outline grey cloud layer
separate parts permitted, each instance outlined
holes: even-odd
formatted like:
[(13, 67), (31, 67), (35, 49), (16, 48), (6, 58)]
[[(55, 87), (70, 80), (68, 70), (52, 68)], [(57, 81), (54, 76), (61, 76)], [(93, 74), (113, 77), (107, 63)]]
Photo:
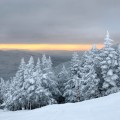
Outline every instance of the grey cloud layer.
[(0, 0), (0, 43), (91, 43), (95, 42), (97, 43), (101, 43), (103, 42), (103, 38), (107, 29), (109, 29), (112, 38), (115, 39), (116, 43), (119, 42), (120, 36), (120, 23), (119, 25), (120, 18), (120, 13), (119, 15), (120, 7), (120, 0), (66, 0)]

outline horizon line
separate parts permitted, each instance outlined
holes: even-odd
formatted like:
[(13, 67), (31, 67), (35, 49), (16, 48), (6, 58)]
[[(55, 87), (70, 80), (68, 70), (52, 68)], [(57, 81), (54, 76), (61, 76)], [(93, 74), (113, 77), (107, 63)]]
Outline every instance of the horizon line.
[[(75, 51), (79, 50), (83, 51), (88, 50), (92, 48), (93, 44), (0, 44), (0, 50), (28, 50), (32, 51), (43, 50), (51, 50), (49, 51), (54, 50), (60, 50)], [(103, 44), (96, 44), (96, 48), (100, 49), (103, 48)]]

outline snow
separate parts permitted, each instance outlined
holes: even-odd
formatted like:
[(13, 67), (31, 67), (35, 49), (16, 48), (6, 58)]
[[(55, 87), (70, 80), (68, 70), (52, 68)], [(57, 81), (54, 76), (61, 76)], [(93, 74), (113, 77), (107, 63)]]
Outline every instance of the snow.
[(30, 86), (28, 89), (28, 93), (32, 92), (34, 89), (35, 91), (35, 89), (34, 85)]
[(109, 67), (106, 65), (101, 66), (102, 69), (107, 69)]
[(120, 92), (105, 97), (89, 100), (83, 102), (77, 103), (70, 103), (59, 105), (51, 105), (37, 109), (28, 111), (29, 110), (17, 111), (14, 112), (10, 111), (6, 111), (0, 110), (0, 120), (120, 120)]
[(45, 78), (47, 78), (47, 74), (43, 74), (43, 78), (47, 79)]
[(36, 83), (35, 82), (33, 78), (27, 80), (32, 84)]
[(112, 76), (113, 75), (113, 71), (114, 70), (110, 69), (107, 74), (107, 75)]
[(118, 75), (114, 74), (111, 78), (113, 81), (119, 78)]

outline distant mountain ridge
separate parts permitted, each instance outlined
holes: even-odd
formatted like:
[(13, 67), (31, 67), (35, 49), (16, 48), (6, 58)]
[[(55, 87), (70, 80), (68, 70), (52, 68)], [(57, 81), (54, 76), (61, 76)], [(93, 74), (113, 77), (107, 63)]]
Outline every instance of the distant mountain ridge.
[[(7, 51), (3, 50), (0, 50), (0, 77), (3, 77), (6, 81), (6, 79), (10, 79), (9, 78), (14, 76), (16, 71), (17, 71), (18, 67), (20, 63), (21, 58), (24, 57), (26, 62), (29, 60), (30, 56), (33, 56), (35, 60), (35, 63), (38, 57), (40, 57), (41, 59), (42, 54), (46, 54), (47, 56), (51, 56), (52, 62), (53, 62), (53, 66), (55, 70), (55, 73), (58, 73), (61, 69), (62, 65), (65, 64), (65, 65), (69, 70), (70, 63), (69, 61), (71, 60), (72, 54), (74, 51), (31, 51), (15, 50), (11, 50)], [(80, 56), (85, 52), (83, 51), (77, 51)], [(116, 45), (112, 46), (116, 49), (117, 49), (118, 45)]]
[(9, 78), (14, 76), (16, 71), (17, 71), (18, 67), (20, 63), (21, 58), (23, 58), (24, 56), (26, 63), (29, 60), (30, 56), (33, 56), (35, 60), (35, 63), (38, 57), (42, 58), (41, 57), (44, 52), (47, 56), (51, 56), (53, 63), (53, 67), (54, 67), (62, 63), (69, 61), (71, 58), (71, 54), (72, 56), (73, 51), (21, 51), (17, 50), (3, 51), (1, 49), (0, 54), (0, 77), (3, 77), (5, 79), (9, 79)]

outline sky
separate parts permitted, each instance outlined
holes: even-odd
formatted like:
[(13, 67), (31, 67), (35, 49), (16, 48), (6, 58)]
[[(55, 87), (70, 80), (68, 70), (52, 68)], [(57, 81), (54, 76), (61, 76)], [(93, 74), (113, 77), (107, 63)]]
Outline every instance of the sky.
[(111, 38), (114, 40), (114, 43), (119, 43), (120, 41), (120, 6), (120, 0), (0, 0), (0, 44), (5, 45), (5, 43), (7, 47), (14, 44), (25, 44), (23, 45), (32, 44), (40, 44), (47, 44), (51, 45), (56, 46), (56, 44), (61, 44), (65, 45), (69, 44), (74, 45), (85, 45), (83, 46), (90, 44), (90, 45), (95, 43), (100, 45), (104, 43), (103, 42), (107, 29), (110, 33)]

